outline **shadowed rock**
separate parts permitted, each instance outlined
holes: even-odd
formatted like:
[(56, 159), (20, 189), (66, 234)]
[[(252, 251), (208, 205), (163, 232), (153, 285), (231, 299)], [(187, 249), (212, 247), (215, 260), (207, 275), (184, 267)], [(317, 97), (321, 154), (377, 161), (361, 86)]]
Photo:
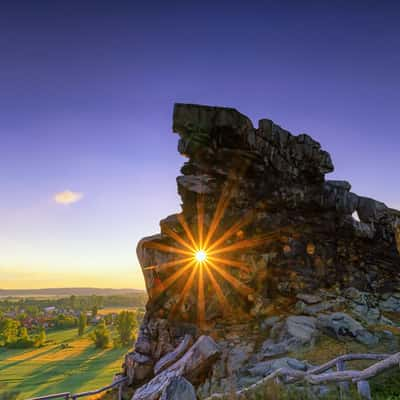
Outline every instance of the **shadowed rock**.
[(193, 385), (183, 377), (174, 377), (166, 387), (163, 392), (161, 396), (160, 400), (196, 400), (196, 394)]

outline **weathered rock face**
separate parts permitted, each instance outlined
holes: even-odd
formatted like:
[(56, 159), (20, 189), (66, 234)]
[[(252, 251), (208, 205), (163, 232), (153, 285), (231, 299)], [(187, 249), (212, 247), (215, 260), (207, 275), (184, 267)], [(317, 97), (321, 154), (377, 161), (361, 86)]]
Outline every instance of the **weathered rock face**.
[[(336, 319), (315, 319), (320, 312), (337, 311), (338, 299), (327, 298), (321, 303), (316, 291), (323, 290), (343, 291), (347, 288), (372, 293), (385, 308), (398, 310), (397, 294), (400, 290), (400, 212), (391, 209), (381, 202), (354, 194), (348, 181), (327, 181), (324, 175), (334, 170), (331, 158), (321, 145), (306, 134), (295, 136), (267, 119), (260, 120), (256, 129), (248, 118), (234, 109), (183, 104), (175, 104), (172, 129), (180, 136), (178, 151), (187, 158), (177, 179), (178, 191), (182, 200), (182, 214), (170, 216), (160, 222), (161, 233), (141, 240), (137, 249), (149, 296), (146, 314), (134, 353), (127, 356), (126, 365), (130, 366), (131, 381), (136, 383), (152, 377), (154, 363), (178, 346), (185, 334), (197, 337), (202, 333), (211, 334), (223, 347), (226, 340), (248, 346), (259, 334), (258, 321), (287, 311), (296, 304), (307, 317), (291, 318), (284, 323), (285, 340), (294, 343), (312, 341), (317, 324), (327, 329)], [(201, 248), (208, 252), (205, 264), (188, 264), (194, 256), (192, 247)], [(346, 328), (355, 335), (363, 333), (357, 325), (356, 331)], [(240, 340), (240, 335), (246, 335), (246, 341)], [(356, 211), (360, 221), (352, 217)]]

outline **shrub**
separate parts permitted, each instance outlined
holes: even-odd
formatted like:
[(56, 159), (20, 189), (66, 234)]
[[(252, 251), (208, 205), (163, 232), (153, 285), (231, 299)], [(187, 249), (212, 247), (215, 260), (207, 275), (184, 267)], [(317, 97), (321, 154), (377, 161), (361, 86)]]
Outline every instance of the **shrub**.
[(111, 342), (111, 338), (110, 333), (107, 327), (106, 326), (104, 321), (101, 321), (97, 326), (91, 335), (91, 339), (92, 339), (96, 347), (99, 348), (103, 349), (108, 347), (109, 346)]

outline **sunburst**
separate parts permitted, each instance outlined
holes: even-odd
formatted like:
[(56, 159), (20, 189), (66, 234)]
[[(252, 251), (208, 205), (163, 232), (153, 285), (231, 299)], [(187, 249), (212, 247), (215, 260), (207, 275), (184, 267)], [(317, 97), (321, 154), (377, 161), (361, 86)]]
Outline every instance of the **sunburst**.
[(230, 312), (231, 306), (221, 286), (222, 282), (226, 282), (242, 296), (246, 297), (254, 291), (231, 273), (231, 269), (238, 269), (247, 274), (251, 272), (251, 268), (245, 262), (227, 257), (228, 254), (258, 246), (276, 239), (276, 234), (263, 235), (247, 239), (238, 238), (238, 232), (242, 233), (242, 229), (252, 221), (255, 215), (254, 211), (248, 212), (219, 236), (216, 235), (236, 185), (228, 181), (223, 190), (206, 233), (205, 231), (204, 196), (197, 196), (197, 214), (196, 219), (197, 231), (195, 235), (186, 220), (183, 213), (178, 215), (178, 220), (183, 231), (181, 235), (168, 227), (163, 227), (162, 231), (174, 241), (175, 245), (168, 245), (152, 242), (145, 243), (145, 247), (151, 247), (163, 252), (174, 254), (178, 259), (147, 267), (143, 270), (152, 270), (156, 272), (175, 267), (174, 272), (156, 286), (150, 293), (150, 298), (155, 300), (181, 278), (186, 280), (179, 292), (179, 298), (170, 312), (173, 314), (177, 312), (192, 291), (197, 291), (197, 319), (200, 326), (204, 326), (206, 309), (205, 300), (205, 286), (209, 284), (215, 294), (222, 311), (226, 314)]
[(202, 263), (207, 261), (207, 251), (203, 250), (204, 249), (200, 249), (196, 251), (194, 256), (197, 262)]

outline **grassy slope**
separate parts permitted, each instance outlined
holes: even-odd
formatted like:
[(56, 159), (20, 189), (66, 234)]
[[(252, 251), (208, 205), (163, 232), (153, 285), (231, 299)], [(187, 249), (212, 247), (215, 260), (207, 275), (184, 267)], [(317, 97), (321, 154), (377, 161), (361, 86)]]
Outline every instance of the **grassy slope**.
[[(48, 338), (49, 344), (42, 348), (23, 350), (18, 349), (12, 350), (0, 350), (0, 393), (4, 391), (16, 390), (21, 393), (20, 398), (24, 398), (65, 391), (76, 392), (94, 389), (111, 383), (114, 374), (120, 370), (123, 357), (127, 350), (126, 348), (98, 350), (94, 348), (93, 344), (86, 335), (81, 338), (77, 337), (77, 329), (72, 329), (49, 333)], [(68, 347), (64, 348), (59, 344), (68, 343)]]

